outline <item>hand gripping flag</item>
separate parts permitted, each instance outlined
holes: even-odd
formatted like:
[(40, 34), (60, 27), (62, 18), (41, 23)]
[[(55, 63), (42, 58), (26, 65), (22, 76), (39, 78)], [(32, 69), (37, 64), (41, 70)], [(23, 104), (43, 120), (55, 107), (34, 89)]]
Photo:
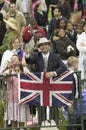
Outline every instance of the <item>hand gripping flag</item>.
[(42, 73), (28, 73), (28, 75), (20, 74), (19, 77), (19, 102), (24, 104), (28, 104), (27, 103), (31, 105), (40, 106), (54, 106), (52, 105), (56, 106), (71, 105), (72, 103), (73, 96), (72, 92), (73, 86), (73, 73), (71, 71), (67, 71), (65, 72), (61, 75), (60, 76), (53, 79), (51, 78), (52, 79), (47, 79), (45, 76), (46, 73), (40, 72)]

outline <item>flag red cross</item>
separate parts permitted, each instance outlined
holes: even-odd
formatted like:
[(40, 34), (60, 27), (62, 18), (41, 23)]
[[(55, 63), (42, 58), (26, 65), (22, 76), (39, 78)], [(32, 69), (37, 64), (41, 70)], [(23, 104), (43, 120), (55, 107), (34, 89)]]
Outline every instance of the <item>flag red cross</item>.
[[(50, 79), (49, 79), (45, 77), (46, 72), (45, 74), (44, 72), (43, 76), (43, 80), (40, 82), (41, 81), (37, 82), (29, 82), (29, 85), (28, 82), (24, 82), (24, 85), (21, 84), (23, 84), (22, 80), (20, 83), (21, 85), (21, 89), (25, 89), (24, 90), (28, 88), (29, 88), (29, 90), (41, 91), (40, 90), (43, 92), (43, 104), (40, 105), (49, 106), (50, 104), (50, 91), (63, 91), (61, 92), (65, 91), (69, 91), (72, 90), (72, 83), (71, 85), (69, 81), (69, 83), (64, 83), (63, 81), (63, 83), (57, 80), (56, 81), (54, 80), (55, 81), (51, 80), (54, 81), (52, 83)], [(33, 80), (37, 81), (38, 80), (34, 77), (33, 76), (31, 77), (32, 76), (28, 74), (28, 76), (30, 76)], [(37, 92), (35, 96), (39, 94)], [(59, 96), (59, 93), (58, 94)]]

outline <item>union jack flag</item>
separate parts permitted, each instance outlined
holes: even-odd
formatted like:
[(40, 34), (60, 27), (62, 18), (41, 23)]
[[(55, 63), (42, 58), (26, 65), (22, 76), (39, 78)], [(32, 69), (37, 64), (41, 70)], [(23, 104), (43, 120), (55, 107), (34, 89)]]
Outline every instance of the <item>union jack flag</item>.
[(19, 77), (19, 102), (24, 104), (28, 104), (27, 103), (31, 105), (40, 106), (59, 106), (68, 105), (72, 104), (72, 100), (73, 96), (72, 92), (73, 84), (73, 73), (71, 71), (67, 71), (65, 72), (61, 75), (60, 76), (53, 79), (54, 78), (49, 79), (45, 77), (45, 74), (47, 74), (42, 72), (40, 73), (28, 73), (28, 75), (20, 74)]

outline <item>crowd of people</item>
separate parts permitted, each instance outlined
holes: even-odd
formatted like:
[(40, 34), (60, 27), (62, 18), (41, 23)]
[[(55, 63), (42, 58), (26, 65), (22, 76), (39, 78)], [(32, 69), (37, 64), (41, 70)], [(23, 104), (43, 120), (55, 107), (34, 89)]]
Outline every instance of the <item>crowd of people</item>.
[[(86, 51), (86, 9), (86, 5), (85, 1), (75, 0), (71, 1), (67, 0), (16, 0), (0, 0), (0, 74), (5, 76), (8, 74), (14, 74), (23, 73), (27, 74), (29, 72), (46, 72), (46, 78), (49, 78), (58, 76), (68, 69), (74, 71), (81, 71), (81, 79), (83, 82), (86, 78), (86, 57), (85, 59)], [(15, 76), (7, 79), (8, 85), (7, 89), (9, 98), (8, 107), (8, 114), (6, 120), (12, 120), (12, 126), (25, 126), (25, 122), (28, 121), (31, 114), (36, 114), (35, 107), (33, 107), (34, 111), (31, 111), (33, 106), (25, 105), (20, 105), (18, 101), (18, 81), (16, 80)], [(39, 122), (40, 126), (46, 116), (45, 112), (48, 107), (38, 107), (38, 112)], [(57, 123), (55, 114), (56, 108), (51, 106), (50, 110), (51, 114), (50, 118), (55, 120), (56, 124)], [(45, 55), (47, 59), (47, 63), (45, 67), (44, 59)], [(20, 108), (22, 114), (21, 119), (19, 118)], [(16, 118), (13, 118), (10, 114), (11, 111), (11, 113)], [(28, 113), (27, 119), (24, 114)], [(12, 98), (14, 95), (14, 102), (12, 102)], [(16, 109), (13, 112), (13, 106)], [(14, 86), (14, 90), (12, 89), (12, 85)], [(15, 85), (14, 79), (17, 83)]]

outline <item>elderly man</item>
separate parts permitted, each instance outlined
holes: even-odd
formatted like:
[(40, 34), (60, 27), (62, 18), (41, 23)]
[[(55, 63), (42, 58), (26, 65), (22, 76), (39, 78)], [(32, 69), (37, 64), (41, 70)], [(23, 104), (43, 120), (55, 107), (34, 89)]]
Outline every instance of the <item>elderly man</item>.
[[(34, 54), (32, 57), (29, 53), (29, 50), (26, 44), (25, 51), (25, 59), (27, 64), (35, 64), (36, 68), (36, 72), (45, 72), (46, 70), (46, 78), (49, 78), (58, 76), (63, 73), (63, 72), (67, 70), (66, 66), (64, 64), (60, 59), (58, 54), (52, 53), (51, 50), (50, 41), (46, 39), (48, 38), (44, 37), (42, 39), (41, 37), (38, 44), (38, 48), (39, 47), (41, 51), (39, 52), (34, 53)], [(38, 109), (38, 113), (39, 123), (41, 126), (42, 121), (47, 120), (46, 111), (46, 107), (42, 106), (39, 106)], [(49, 120), (54, 119), (57, 124), (57, 113), (56, 115), (57, 110), (55, 106), (53, 106), (49, 108)]]

